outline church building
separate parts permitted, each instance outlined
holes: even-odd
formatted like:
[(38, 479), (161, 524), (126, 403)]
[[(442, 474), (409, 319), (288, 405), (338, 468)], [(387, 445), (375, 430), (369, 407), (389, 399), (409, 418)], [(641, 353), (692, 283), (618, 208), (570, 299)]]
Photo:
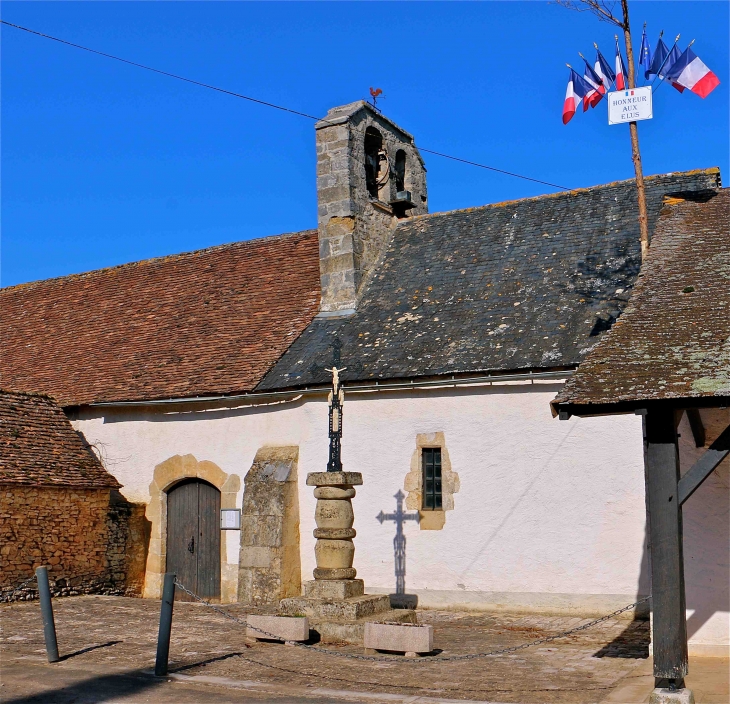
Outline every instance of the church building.
[[(601, 616), (650, 594), (640, 416), (626, 415), (558, 421), (549, 406), (566, 381), (627, 307), (641, 264), (634, 180), (448, 212), (429, 213), (426, 168), (412, 136), (364, 101), (336, 108), (315, 125), (318, 229), (268, 237), (7, 288), (0, 292), (3, 355), (0, 388), (50, 395), (97, 453), (127, 502), (143, 506), (147, 525), (143, 596), (159, 599), (163, 574), (173, 570), (194, 592), (224, 602), (267, 603), (298, 594), (314, 568), (315, 499), (305, 476), (326, 470), (329, 446), (327, 397), (333, 365), (342, 368), (343, 402), (342, 469), (363, 474), (354, 500), (355, 566), (368, 591), (410, 599), (425, 607)], [(690, 654), (722, 654), (730, 643), (728, 592), (728, 466), (703, 484), (684, 524), (688, 611), (703, 613), (690, 634)], [(718, 168), (648, 176), (646, 184), (650, 233), (658, 226), (665, 204), (722, 190)], [(696, 447), (686, 417), (680, 427), (683, 443)]]

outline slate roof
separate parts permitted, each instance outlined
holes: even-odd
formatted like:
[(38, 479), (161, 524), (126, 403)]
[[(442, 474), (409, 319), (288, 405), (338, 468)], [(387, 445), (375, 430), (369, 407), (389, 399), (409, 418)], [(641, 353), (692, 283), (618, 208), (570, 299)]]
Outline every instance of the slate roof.
[(61, 409), (53, 400), (46, 396), (0, 390), (0, 484), (44, 485), (49, 486), (88, 488), (117, 488), (121, 485), (104, 468), (92, 451), (75, 431)]
[[(353, 316), (345, 319), (315, 318), (258, 386), (257, 391), (322, 384), (330, 377), (324, 369), (332, 360), (331, 344), (337, 338), (342, 344), (343, 380), (352, 382), (482, 373), (575, 368), (625, 308), (641, 265), (634, 180), (545, 196), (413, 218), (400, 223)], [(648, 177), (646, 183), (650, 230), (654, 227), (666, 193), (718, 189), (720, 176), (718, 168)]]
[(566, 408), (576, 413), (606, 410), (603, 406), (656, 400), (730, 398), (730, 190), (724, 189), (708, 200), (687, 195), (685, 201), (675, 200), (663, 209), (643, 274), (622, 317), (580, 367), (553, 403), (554, 410)]
[(0, 381), (3, 387), (51, 394), (63, 407), (101, 401), (138, 400), (250, 392), (318, 311), (320, 291), (317, 231), (309, 231), (243, 242), (7, 288), (0, 291), (0, 345), (3, 350)]

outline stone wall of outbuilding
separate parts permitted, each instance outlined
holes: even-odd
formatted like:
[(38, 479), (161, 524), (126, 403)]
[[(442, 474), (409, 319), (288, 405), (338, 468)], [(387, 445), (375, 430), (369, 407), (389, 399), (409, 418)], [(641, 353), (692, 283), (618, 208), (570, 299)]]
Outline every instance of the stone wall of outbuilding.
[(12, 589), (32, 576), (36, 567), (44, 565), (48, 567), (52, 591), (57, 596), (93, 593), (139, 595), (144, 574), (144, 556), (148, 539), (142, 507), (127, 502), (116, 491), (104, 488), (55, 487), (9, 484), (0, 486), (0, 601), (37, 598), (34, 581), (18, 593)]

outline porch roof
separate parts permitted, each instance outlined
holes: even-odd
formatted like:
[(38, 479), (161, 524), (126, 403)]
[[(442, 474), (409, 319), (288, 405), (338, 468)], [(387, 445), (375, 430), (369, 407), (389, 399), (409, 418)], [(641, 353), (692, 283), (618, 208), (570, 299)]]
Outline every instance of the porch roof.
[(714, 194), (683, 194), (665, 200), (646, 263), (624, 314), (581, 365), (552, 404), (553, 412), (586, 415), (610, 412), (626, 412), (658, 402), (690, 407), (730, 405), (730, 189), (724, 189)]

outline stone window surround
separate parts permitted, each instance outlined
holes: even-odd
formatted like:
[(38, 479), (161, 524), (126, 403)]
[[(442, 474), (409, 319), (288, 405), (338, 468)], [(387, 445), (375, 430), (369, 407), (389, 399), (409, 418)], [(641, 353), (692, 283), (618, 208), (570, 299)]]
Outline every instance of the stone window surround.
[[(405, 478), (404, 488), (407, 493), (405, 503), (407, 509), (418, 511), (420, 516), (419, 526), (421, 530), (441, 530), (446, 523), (446, 511), (454, 510), (454, 494), (460, 490), (460, 482), (458, 474), (453, 471), (443, 431), (429, 433), (420, 433), (416, 435), (416, 448), (411, 459), (410, 470)], [(423, 493), (422, 452), (423, 448), (441, 448), (442, 486), (442, 510), (423, 510)]]
[[(235, 474), (227, 474), (212, 462), (205, 460), (199, 461), (191, 454), (182, 456), (175, 455), (155, 466), (152, 482), (149, 487), (150, 499), (146, 509), (146, 516), (151, 524), (150, 542), (147, 560), (143, 594), (144, 598), (161, 598), (163, 578), (166, 570), (167, 506), (167, 491), (181, 480), (188, 478), (198, 478), (211, 484), (221, 492), (221, 509), (236, 508), (236, 500), (241, 484), (239, 476)], [(228, 565), (226, 544), (231, 538), (229, 532), (239, 538), (237, 531), (224, 531), (221, 537), (221, 603), (232, 603), (236, 601), (237, 587), (237, 565)]]

